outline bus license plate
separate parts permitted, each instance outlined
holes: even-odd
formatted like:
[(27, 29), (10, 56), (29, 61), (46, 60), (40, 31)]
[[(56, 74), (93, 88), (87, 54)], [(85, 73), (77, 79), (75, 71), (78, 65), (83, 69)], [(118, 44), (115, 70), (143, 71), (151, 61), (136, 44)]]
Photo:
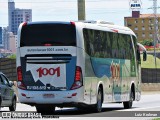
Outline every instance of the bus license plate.
[(54, 98), (54, 94), (43, 94), (43, 97), (46, 98)]

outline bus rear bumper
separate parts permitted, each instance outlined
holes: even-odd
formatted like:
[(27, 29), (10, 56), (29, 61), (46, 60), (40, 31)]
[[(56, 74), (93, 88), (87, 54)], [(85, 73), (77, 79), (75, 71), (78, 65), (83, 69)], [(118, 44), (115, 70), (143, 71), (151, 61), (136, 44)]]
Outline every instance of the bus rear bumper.
[(61, 91), (31, 91), (18, 89), (18, 95), (20, 104), (21, 103), (30, 104), (28, 105), (44, 104), (58, 104), (56, 105), (60, 104), (77, 103), (83, 103), (84, 100), (83, 93), (84, 95), (83, 91), (83, 87), (80, 88), (75, 90)]

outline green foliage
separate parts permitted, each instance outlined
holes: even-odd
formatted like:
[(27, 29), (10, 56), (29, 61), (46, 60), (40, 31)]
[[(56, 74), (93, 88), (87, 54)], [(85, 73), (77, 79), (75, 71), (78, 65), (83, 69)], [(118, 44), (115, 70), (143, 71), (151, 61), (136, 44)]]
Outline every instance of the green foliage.
[(16, 54), (13, 54), (9, 56), (7, 57), (11, 59), (16, 59)]
[(142, 45), (153, 46), (153, 40), (151, 39), (149, 40), (144, 40), (140, 42)]

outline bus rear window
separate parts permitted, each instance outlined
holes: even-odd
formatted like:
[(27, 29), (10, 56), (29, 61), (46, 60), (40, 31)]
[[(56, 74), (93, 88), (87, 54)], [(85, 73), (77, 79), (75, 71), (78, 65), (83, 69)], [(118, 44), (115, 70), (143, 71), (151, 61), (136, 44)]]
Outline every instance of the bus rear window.
[(75, 26), (70, 24), (58, 24), (54, 23), (56, 24), (29, 24), (22, 27), (21, 35), (20, 46), (20, 47), (27, 46), (76, 46), (76, 33)]

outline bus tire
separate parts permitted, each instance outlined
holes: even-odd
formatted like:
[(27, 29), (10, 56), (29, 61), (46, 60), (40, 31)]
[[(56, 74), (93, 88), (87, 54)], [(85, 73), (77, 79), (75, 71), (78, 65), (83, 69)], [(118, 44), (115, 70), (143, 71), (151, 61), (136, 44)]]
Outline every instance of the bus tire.
[(16, 97), (14, 97), (12, 101), (12, 104), (9, 108), (10, 111), (15, 111), (16, 109)]
[(53, 114), (55, 111), (55, 106), (49, 105), (36, 105), (36, 109), (38, 113), (45, 114)]
[(102, 103), (103, 99), (102, 101), (103, 97), (102, 99), (103, 94), (102, 96), (103, 92), (102, 94), (102, 89), (100, 87), (98, 90), (97, 98), (97, 102), (94, 106), (94, 111), (97, 112), (101, 112), (102, 110)]
[(134, 98), (134, 94), (132, 90), (131, 89), (130, 96), (130, 100), (125, 102), (123, 102), (123, 105), (125, 109), (129, 109), (133, 107), (132, 106)]

